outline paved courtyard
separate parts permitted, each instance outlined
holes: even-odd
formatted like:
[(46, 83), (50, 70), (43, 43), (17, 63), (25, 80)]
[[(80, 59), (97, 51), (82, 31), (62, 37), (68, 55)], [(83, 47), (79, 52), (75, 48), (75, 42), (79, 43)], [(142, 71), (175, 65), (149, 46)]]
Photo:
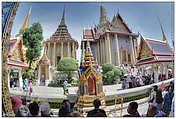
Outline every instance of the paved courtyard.
[[(164, 84), (169, 83), (171, 81), (173, 81), (173, 79), (169, 79), (169, 80), (162, 81), (163, 82), (156, 83), (150, 85), (139, 87), (128, 89), (122, 90), (122, 86), (121, 84), (111, 85), (105, 85), (104, 84), (103, 89), (105, 93), (105, 96), (110, 96), (118, 94), (118, 95), (122, 94), (124, 95), (128, 93), (128, 94), (130, 93), (134, 93), (135, 91), (137, 92), (148, 89), (148, 88), (153, 87), (151, 86), (158, 84), (156, 85), (161, 85), (161, 83), (164, 82)], [(32, 95), (33, 97), (46, 98), (67, 98), (67, 96), (63, 94), (63, 88), (61, 87), (57, 88), (44, 86), (33, 86), (33, 91)], [(10, 93), (14, 95), (25, 95), (25, 94), (22, 90), (16, 89), (17, 90), (10, 89)], [(76, 95), (78, 88), (79, 87), (68, 87), (69, 93), (71, 95)]]
[[(50, 98), (66, 97), (67, 96), (63, 94), (64, 92), (63, 93), (63, 88), (61, 87), (57, 88), (44, 86), (33, 86), (33, 91), (32, 96), (36, 96)], [(122, 88), (121, 84), (116, 84), (118, 85), (109, 85), (103, 86), (103, 89), (106, 95), (110, 95), (110, 94), (114, 93), (119, 90), (122, 89), (121, 86)], [(16, 90), (10, 89), (10, 93), (20, 95), (24, 94), (25, 93), (21, 90), (17, 89)], [(78, 89), (78, 87), (68, 87), (69, 93), (70, 94), (76, 94)]]

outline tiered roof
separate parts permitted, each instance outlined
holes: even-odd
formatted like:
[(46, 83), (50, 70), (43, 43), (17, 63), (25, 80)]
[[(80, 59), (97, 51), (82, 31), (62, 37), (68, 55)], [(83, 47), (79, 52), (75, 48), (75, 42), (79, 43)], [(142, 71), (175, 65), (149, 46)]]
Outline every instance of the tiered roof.
[(45, 46), (43, 56), (42, 57), (39, 61), (39, 65), (42, 65), (40, 64), (45, 65), (49, 65), (49, 63), (50, 65), (49, 60), (46, 54), (46, 48)]
[(106, 16), (106, 11), (104, 7), (104, 6), (101, 5), (100, 10), (101, 15), (100, 16), (100, 21), (98, 25), (99, 26), (96, 26), (92, 29), (84, 29), (83, 33), (83, 37), (82, 41), (87, 41), (85, 40), (91, 41), (95, 41), (101, 37), (103, 37), (106, 33), (117, 34), (125, 35), (129, 36), (138, 37), (138, 35), (133, 33), (132, 32), (122, 18), (119, 12), (118, 14), (117, 12), (116, 16), (115, 14), (111, 22), (108, 19), (107, 14)]
[(23, 47), (22, 40), (23, 39), (13, 39), (9, 41), (8, 48), (8, 57), (7, 64), (10, 65), (20, 67), (27, 68), (28, 66), (24, 61)]
[(60, 41), (65, 42), (63, 41), (69, 42), (67, 41), (76, 42), (77, 43), (77, 47), (78, 46), (78, 42), (72, 38), (69, 32), (68, 33), (67, 25), (65, 23), (65, 7), (63, 13), (62, 18), (60, 24), (55, 32), (50, 38), (48, 41), (45, 42), (53, 41), (60, 42)]

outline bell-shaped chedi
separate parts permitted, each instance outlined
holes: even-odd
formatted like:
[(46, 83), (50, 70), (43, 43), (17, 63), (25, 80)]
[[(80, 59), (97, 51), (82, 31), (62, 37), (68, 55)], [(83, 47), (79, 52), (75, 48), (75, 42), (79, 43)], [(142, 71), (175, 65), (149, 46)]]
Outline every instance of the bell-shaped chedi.
[(101, 100), (101, 104), (104, 104), (104, 99), (105, 93), (104, 95), (103, 88), (102, 75), (100, 71), (99, 66), (95, 60), (94, 59), (90, 46), (89, 42), (87, 40), (86, 54), (85, 52), (84, 62), (81, 64), (79, 72), (79, 76), (78, 99), (78, 107), (82, 108), (85, 107), (93, 107), (93, 103), (94, 99), (99, 98)]

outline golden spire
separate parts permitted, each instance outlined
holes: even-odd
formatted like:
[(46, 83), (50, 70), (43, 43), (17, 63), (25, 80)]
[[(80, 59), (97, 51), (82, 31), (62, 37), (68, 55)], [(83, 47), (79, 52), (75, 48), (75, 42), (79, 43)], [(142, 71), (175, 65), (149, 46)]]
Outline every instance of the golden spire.
[(160, 24), (162, 32), (163, 37), (163, 41), (166, 41), (167, 42), (166, 38), (162, 25)]
[(31, 10), (32, 7), (31, 6), (28, 12), (28, 15), (26, 17), (23, 25), (20, 30), (21, 31), (22, 30), (26, 30), (24, 29), (28, 28), (29, 25), (29, 21)]
[(91, 64), (93, 63), (91, 62), (95, 62), (94, 59), (91, 49), (89, 41), (87, 39), (86, 50), (85, 57), (84, 58), (84, 62), (85, 60), (84, 64), (88, 64), (86, 63)]
[(46, 53), (46, 46), (45, 44), (43, 55), (39, 62), (40, 62), (41, 65), (41, 63), (45, 64), (49, 64), (49, 60)]

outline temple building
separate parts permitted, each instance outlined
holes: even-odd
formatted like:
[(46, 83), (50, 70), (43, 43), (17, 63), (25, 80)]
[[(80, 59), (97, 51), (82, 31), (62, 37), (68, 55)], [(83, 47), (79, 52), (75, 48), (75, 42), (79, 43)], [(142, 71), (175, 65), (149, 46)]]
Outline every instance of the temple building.
[(98, 25), (91, 29), (84, 29), (83, 32), (83, 36), (81, 44), (82, 54), (82, 62), (84, 62), (84, 54), (86, 47), (86, 41), (89, 41), (94, 56), (100, 65), (107, 63), (113, 64), (117, 66), (123, 64), (135, 65), (136, 64), (137, 50), (138, 50), (137, 41), (138, 34), (134, 34), (128, 27), (120, 15), (120, 13), (115, 14), (111, 22), (109, 20), (106, 14), (106, 11), (103, 5), (101, 5), (100, 8), (100, 20)]
[(28, 66), (25, 56), (26, 49), (24, 45), (23, 46), (23, 42), (22, 33), (21, 35), (20, 31), (25, 29), (29, 27), (29, 21), (31, 10), (31, 8), (30, 8), (23, 24), (19, 32), (19, 33), (16, 38), (10, 40), (8, 46), (8, 57), (7, 61), (8, 67), (8, 87), (12, 87), (12, 84), (14, 87), (18, 87), (22, 88), (23, 86), (23, 84), (22, 73), (24, 69), (28, 68)]
[[(62, 18), (60, 24), (54, 34), (47, 40), (43, 42), (45, 49), (46, 49), (46, 56), (43, 56), (45, 59), (43, 60), (42, 57), (38, 66), (38, 69), (40, 69), (40, 62), (42, 65), (42, 59), (44, 62), (46, 59), (46, 57), (47, 57), (49, 65), (47, 71), (51, 72), (47, 75), (46, 71), (39, 71), (38, 75), (38, 79), (41, 80), (49, 82), (44, 84), (47, 85), (54, 77), (57, 65), (61, 58), (62, 59), (64, 57), (71, 57), (76, 59), (76, 51), (78, 48), (78, 42), (72, 38), (69, 32), (68, 33), (67, 25), (65, 23), (65, 7), (63, 13)], [(44, 55), (45, 55), (45, 53), (43, 54)], [(48, 65), (47, 63), (46, 65)]]
[(93, 103), (94, 99), (99, 98), (101, 102), (102, 105), (105, 104), (104, 99), (105, 93), (103, 92), (103, 88), (102, 75), (100, 71), (99, 65), (98, 65), (93, 56), (90, 46), (89, 41), (87, 41), (87, 45), (84, 60), (85, 62), (81, 64), (79, 72), (79, 76), (78, 91), (78, 103), (77, 103), (80, 110), (81, 111), (85, 112), (86, 111), (88, 107), (93, 107)]
[(168, 66), (170, 65), (174, 65), (174, 54), (171, 48), (168, 43), (163, 30), (162, 25), (161, 28), (163, 37), (163, 41), (159, 40), (155, 40), (147, 38), (144, 39), (141, 34), (140, 42), (139, 51), (138, 53), (136, 66), (138, 66), (141, 70), (144, 75), (145, 73), (145, 69), (148, 67), (152, 67), (152, 70), (154, 74), (154, 82), (158, 82), (158, 77), (161, 73), (162, 76), (163, 74), (165, 78), (168, 79)]

